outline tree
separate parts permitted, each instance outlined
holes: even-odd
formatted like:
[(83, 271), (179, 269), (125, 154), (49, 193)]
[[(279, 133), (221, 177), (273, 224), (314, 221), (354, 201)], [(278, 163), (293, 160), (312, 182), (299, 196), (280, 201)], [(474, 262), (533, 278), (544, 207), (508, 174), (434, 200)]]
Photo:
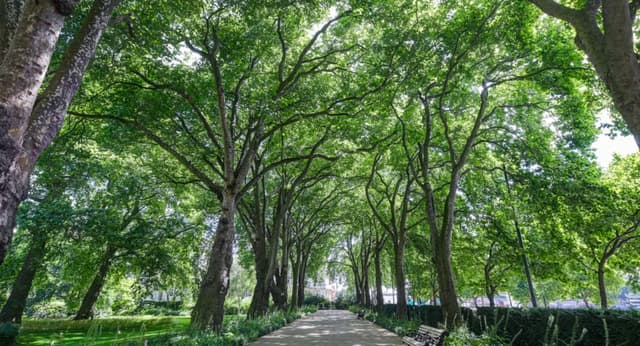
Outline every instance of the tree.
[(636, 15), (640, 5), (640, 1), (616, 0), (593, 0), (580, 2), (581, 6), (577, 9), (559, 3), (553, 0), (528, 0), (547, 14), (561, 20), (572, 26), (576, 33), (575, 40), (576, 46), (585, 53), (613, 99), (615, 107), (621, 115), (629, 130), (633, 135), (638, 146), (640, 147), (640, 95), (640, 66), (635, 48), (636, 39), (635, 35)]
[[(359, 48), (349, 40), (333, 35), (332, 31), (348, 30), (351, 10), (339, 8), (339, 15), (325, 21), (311, 36), (305, 32), (318, 18), (307, 14), (326, 10), (313, 4), (283, 7), (262, 4), (215, 3), (186, 15), (175, 23), (175, 34), (167, 35), (166, 44), (153, 48), (151, 55), (123, 57), (118, 67), (121, 74), (106, 86), (106, 90), (73, 113), (79, 117), (109, 120), (119, 123), (140, 134), (164, 150), (188, 172), (181, 180), (193, 181), (219, 198), (221, 209), (215, 239), (210, 250), (209, 262), (192, 315), (192, 328), (220, 330), (224, 314), (223, 309), (232, 257), (237, 206), (241, 198), (265, 174), (282, 164), (307, 158), (299, 155), (277, 161), (247, 179), (258, 156), (276, 134), (291, 127), (326, 117), (347, 117), (355, 105), (380, 88), (384, 81), (374, 81), (374, 86), (350, 84), (352, 71), (342, 67)], [(167, 45), (178, 51), (179, 47), (188, 49), (198, 62), (190, 65), (176, 63), (173, 54), (167, 54)], [(111, 102), (95, 102), (107, 97)]]
[(414, 179), (407, 168), (403, 171), (384, 170), (380, 168), (381, 154), (377, 154), (372, 165), (368, 181), (365, 189), (367, 201), (376, 219), (389, 236), (389, 240), (393, 247), (393, 261), (397, 294), (397, 301), (396, 316), (400, 319), (407, 319), (407, 310), (406, 279), (404, 265), (404, 257), (407, 235), (410, 229), (416, 227), (419, 223), (410, 224), (410, 214), (419, 204), (412, 203), (414, 191)]
[(47, 71), (66, 17), (74, 11), (77, 0), (26, 0), (2, 0), (0, 4), (0, 57), (0, 84), (4, 85), (0, 93), (0, 264), (4, 261), (12, 238), (18, 206), (26, 197), (29, 186), (29, 180), (40, 155), (49, 145), (60, 129), (70, 103), (80, 86), (84, 72), (94, 55), (99, 41), (110, 20), (112, 13), (121, 0), (95, 0), (82, 25), (65, 51), (63, 58), (44, 90), (39, 92)]

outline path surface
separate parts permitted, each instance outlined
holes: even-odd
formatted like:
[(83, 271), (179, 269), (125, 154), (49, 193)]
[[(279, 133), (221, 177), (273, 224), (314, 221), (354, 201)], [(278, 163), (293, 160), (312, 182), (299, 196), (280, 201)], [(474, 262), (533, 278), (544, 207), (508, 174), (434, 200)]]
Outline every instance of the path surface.
[(373, 345), (396, 346), (403, 345), (400, 337), (377, 326), (368, 321), (357, 320), (355, 314), (342, 310), (321, 310), (315, 313), (295, 321), (289, 325), (261, 338), (249, 345), (254, 346), (280, 346), (299, 345), (306, 346), (323, 345), (346, 346), (368, 346)]

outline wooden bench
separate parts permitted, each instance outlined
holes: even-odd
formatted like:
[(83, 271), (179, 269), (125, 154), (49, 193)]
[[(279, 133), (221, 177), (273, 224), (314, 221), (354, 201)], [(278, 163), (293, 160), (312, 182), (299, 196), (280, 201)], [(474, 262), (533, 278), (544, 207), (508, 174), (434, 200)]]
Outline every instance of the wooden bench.
[(412, 337), (405, 336), (402, 340), (405, 344), (413, 346), (440, 346), (444, 345), (444, 340), (448, 333), (446, 330), (439, 329), (425, 325), (421, 325), (418, 330), (416, 336)]

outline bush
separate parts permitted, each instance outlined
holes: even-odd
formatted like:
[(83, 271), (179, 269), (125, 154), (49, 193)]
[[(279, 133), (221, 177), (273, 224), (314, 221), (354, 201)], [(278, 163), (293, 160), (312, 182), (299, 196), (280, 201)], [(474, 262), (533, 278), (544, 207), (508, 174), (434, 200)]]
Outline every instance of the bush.
[(349, 308), (349, 306), (355, 305), (356, 303), (355, 297), (351, 296), (345, 296), (341, 295), (339, 296), (338, 296), (335, 302), (335, 307), (336, 309), (345, 310)]
[[(473, 320), (471, 328), (474, 332), (478, 333), (492, 326), (497, 326), (498, 334), (509, 340), (518, 335), (513, 345), (539, 345), (541, 340), (550, 343), (590, 345), (635, 345), (640, 339), (640, 313), (633, 311), (604, 311), (592, 309), (584, 310), (544, 309), (539, 308), (527, 309), (492, 308), (478, 308), (477, 318)], [(585, 328), (587, 333), (582, 335)]]
[(331, 303), (324, 297), (315, 295), (311, 295), (309, 296), (305, 296), (303, 303), (303, 305), (310, 305), (323, 306), (327, 306)]
[(306, 314), (314, 313), (318, 311), (318, 306), (314, 305), (306, 305), (301, 308), (301, 311)]
[(137, 315), (172, 316), (176, 316), (180, 315), (183, 305), (182, 301), (144, 301), (133, 311), (130, 313)]
[[(614, 310), (604, 311), (592, 309), (586, 310), (573, 310), (533, 308), (526, 309), (514, 308), (495, 308), (481, 307), (475, 312), (467, 308), (462, 308), (462, 317), (466, 324), (466, 328), (475, 335), (483, 335), (473, 340), (488, 338), (494, 342), (499, 339), (515, 345), (565, 344), (570, 345), (635, 345), (640, 339), (640, 312), (634, 311), (618, 311)], [(408, 306), (408, 319), (419, 323), (441, 328), (444, 321), (440, 306)], [(377, 317), (377, 323), (390, 330), (383, 323), (394, 323), (396, 305), (392, 304), (385, 304), (381, 310), (380, 315), (386, 318)]]
[(31, 306), (28, 312), (28, 317), (39, 318), (64, 318), (68, 316), (67, 307), (64, 301), (58, 300), (52, 300), (50, 301), (42, 302)]

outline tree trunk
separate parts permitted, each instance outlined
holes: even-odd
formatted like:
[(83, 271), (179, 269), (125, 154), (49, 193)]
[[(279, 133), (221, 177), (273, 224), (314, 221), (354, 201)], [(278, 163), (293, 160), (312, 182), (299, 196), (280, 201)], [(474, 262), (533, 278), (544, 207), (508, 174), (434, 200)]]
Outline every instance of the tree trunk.
[(358, 305), (362, 305), (363, 301), (362, 297), (363, 297), (361, 289), (362, 288), (360, 280), (358, 268), (357, 270), (356, 265), (354, 262), (352, 269), (352, 270), (354, 277), (354, 285), (356, 292), (356, 301)]
[[(41, 153), (49, 145), (60, 129), (69, 104), (79, 88), (85, 70), (94, 55), (98, 43), (119, 0), (99, 0), (95, 2), (89, 14), (67, 50), (59, 67), (43, 94), (39, 92), (66, 15), (70, 14), (77, 0), (28, 0), (25, 5), (23, 13), (8, 50), (3, 53), (4, 57), (0, 66), (0, 84), (4, 86), (0, 91), (0, 264), (3, 262), (12, 238), (17, 208), (25, 197), (28, 189), (30, 176)], [(35, 100), (40, 96), (34, 110)], [(10, 0), (3, 5), (16, 1)]]
[(256, 253), (256, 259), (255, 263), (256, 267), (256, 284), (254, 288), (252, 299), (247, 314), (247, 318), (253, 319), (264, 315), (268, 312), (269, 306), (269, 296), (270, 292), (269, 287), (269, 281), (266, 277), (266, 270), (267, 262), (263, 260), (259, 261)]
[(457, 295), (451, 262), (450, 240), (446, 239), (442, 239), (437, 232), (432, 232), (432, 240), (434, 251), (434, 256), (438, 277), (438, 284), (443, 313), (447, 327), (453, 326), (457, 320), (461, 319), (460, 308), (457, 299)]
[(369, 284), (369, 280), (368, 269), (364, 271), (363, 272), (363, 286), (364, 304), (367, 308), (371, 306), (371, 297)]
[(491, 278), (491, 269), (489, 265), (488, 264), (484, 266), (485, 288), (485, 292), (489, 301), (490, 307), (495, 307), (494, 296), (495, 298), (495, 289), (492, 285)]
[(41, 85), (43, 81), (60, 32), (63, 26), (65, 17), (56, 10), (54, 1), (42, 1), (30, 0), (26, 4), (12, 40), (4, 54), (4, 58), (0, 65), (0, 132), (0, 263), (4, 262), (13, 234), (17, 206), (25, 197), (26, 189), (18, 185), (13, 176), (22, 175), (16, 160), (21, 150), (26, 128)]
[(558, 18), (572, 25), (576, 32), (575, 42), (578, 48), (584, 52), (609, 91), (617, 109), (633, 135), (638, 146), (640, 146), (640, 67), (635, 52), (633, 22), (635, 15), (630, 13), (630, 1), (603, 1), (601, 6), (592, 6), (590, 2), (586, 2), (581, 9), (568, 8), (554, 1), (542, 0), (529, 0), (550, 16)]
[(11, 322), (20, 324), (21, 320), (30, 290), (37, 271), (41, 266), (45, 256), (45, 248), (47, 240), (46, 232), (37, 232), (43, 234), (35, 234), (30, 246), (29, 251), (24, 261), (22, 268), (13, 284), (11, 292), (7, 300), (0, 313), (0, 323)]
[(282, 290), (279, 283), (281, 279), (279, 278), (274, 278), (270, 287), (271, 296), (277, 309), (282, 311), (286, 311), (287, 307), (287, 292)]
[(299, 307), (300, 307), (304, 306), (306, 281), (305, 282), (306, 277), (306, 273), (308, 262), (308, 255), (305, 257), (303, 257), (302, 262), (301, 270), (299, 275), (298, 292), (298, 301)]
[(519, 226), (518, 217), (515, 206), (513, 203), (514, 197), (512, 192), (507, 170), (505, 165), (503, 163), (503, 170), (505, 182), (509, 196), (512, 202), (511, 207), (512, 214), (514, 226), (516, 231), (518, 245), (522, 254), (523, 267), (525, 272), (526, 277), (531, 301), (532, 307), (538, 307), (535, 291), (533, 284), (532, 275), (530, 270), (529, 263), (526, 253), (525, 249), (521, 230)]
[(374, 256), (375, 274), (376, 296), (376, 310), (381, 311), (382, 307), (384, 303), (384, 297), (382, 285), (382, 272), (380, 254), (377, 250)]
[(602, 258), (598, 265), (598, 282), (600, 301), (601, 308), (604, 310), (608, 310), (608, 303), (606, 286), (605, 281), (605, 272), (606, 264), (607, 260)]
[(266, 252), (266, 239), (259, 223), (256, 228), (256, 233), (252, 242), (252, 245), (254, 253), (254, 259), (256, 283), (254, 289), (251, 303), (247, 312), (248, 318), (256, 318), (264, 315), (268, 312), (269, 304), (269, 295), (270, 293), (269, 286), (272, 279), (267, 277), (269, 263)]
[(405, 280), (404, 263), (404, 241), (394, 242), (394, 255), (395, 275), (397, 290), (396, 296), (397, 296), (396, 314), (398, 319), (405, 320), (408, 318), (408, 312), (407, 305)]
[(94, 308), (105, 282), (112, 263), (113, 258), (116, 252), (115, 247), (108, 246), (105, 253), (102, 258), (100, 266), (96, 275), (87, 292), (84, 297), (82, 302), (73, 320), (81, 320), (92, 319), (94, 315)]
[(298, 267), (299, 263), (299, 259), (296, 259), (292, 264), (292, 287), (290, 305), (290, 310), (294, 310), (298, 308), (298, 289), (299, 277), (298, 279), (299, 271)]
[(232, 263), (232, 254), (235, 230), (236, 195), (227, 189), (223, 192), (222, 208), (222, 212), (218, 222), (216, 236), (210, 252), (207, 271), (202, 280), (197, 300), (191, 315), (191, 328), (197, 330), (212, 330), (219, 333), (222, 329), (222, 325), (224, 317), (224, 303), (229, 286), (229, 276)]

